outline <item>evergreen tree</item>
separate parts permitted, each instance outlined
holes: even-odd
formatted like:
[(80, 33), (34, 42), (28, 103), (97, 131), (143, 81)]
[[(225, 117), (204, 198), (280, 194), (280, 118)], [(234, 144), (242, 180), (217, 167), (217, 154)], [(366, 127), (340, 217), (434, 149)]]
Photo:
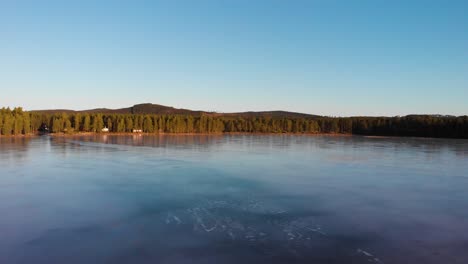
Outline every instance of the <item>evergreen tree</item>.
[(5, 116), (4, 112), (4, 108), (3, 107), (0, 111), (0, 136), (2, 133), (3, 126), (4, 120), (4, 116)]
[(13, 110), (13, 135), (17, 135), (22, 134), (24, 125), (23, 122), (23, 111), (21, 107), (18, 107)]
[(113, 121), (111, 117), (107, 117), (106, 126), (109, 130), (109, 131), (113, 131)]
[(95, 132), (100, 133), (104, 125), (103, 119), (101, 114), (94, 114), (96, 115), (92, 115), (91, 118), (92, 125), (91, 126), (91, 130)]
[(158, 123), (159, 121), (157, 116), (153, 116), (152, 118), (153, 124), (153, 132), (157, 132), (155, 133), (159, 132), (159, 123)]
[(90, 132), (91, 130), (91, 119), (89, 114), (87, 114), (84, 116), (83, 125), (83, 131), (86, 132)]
[(117, 132), (121, 133), (126, 131), (125, 120), (123, 117), (119, 117), (118, 119)]
[(30, 114), (28, 113), (23, 113), (23, 134), (30, 134), (31, 132), (31, 123)]
[(54, 117), (52, 124), (52, 132), (55, 133), (62, 132), (64, 128), (63, 127), (63, 122), (60, 117)]
[(133, 128), (134, 130), (133, 120), (131, 116), (127, 116), (125, 120), (125, 125), (127, 132), (132, 132)]
[(11, 114), (7, 113), (6, 115), (5, 113), (3, 120), (2, 135), (7, 135), (7, 136), (12, 134), (13, 126), (13, 118)]
[(159, 132), (164, 132), (165, 130), (165, 118), (162, 116), (161, 115), (158, 119), (158, 122)]
[(143, 132), (149, 133), (153, 133), (154, 131), (153, 122), (150, 116), (145, 116), (143, 126)]
[(75, 114), (73, 117), (73, 127), (75, 131), (81, 131), (81, 125), (82, 119), (80, 114)]
[(71, 121), (67, 118), (65, 121), (64, 130), (65, 131), (68, 133), (72, 133), (73, 131), (73, 129)]

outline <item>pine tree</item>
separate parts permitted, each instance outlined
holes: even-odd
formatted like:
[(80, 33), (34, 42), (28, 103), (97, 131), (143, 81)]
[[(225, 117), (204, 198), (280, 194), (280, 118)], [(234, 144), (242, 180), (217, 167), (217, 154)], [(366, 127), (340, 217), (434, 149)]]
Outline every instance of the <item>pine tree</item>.
[(25, 112), (24, 114), (23, 112), (23, 134), (30, 134), (31, 132), (31, 123), (30, 114)]
[(66, 131), (68, 133), (72, 133), (73, 131), (73, 129), (71, 121), (68, 119), (65, 120), (64, 131)]
[(91, 127), (92, 131), (99, 133), (100, 133), (104, 125), (103, 119), (101, 114), (95, 114), (97, 115), (93, 115), (91, 119), (92, 119), (92, 123)]
[(126, 131), (125, 120), (123, 117), (119, 117), (118, 120), (117, 132), (122, 133), (120, 132), (124, 132)]
[(126, 120), (125, 121), (125, 125), (127, 132), (132, 132), (133, 128), (134, 130), (133, 120), (131, 116), (127, 116)]
[(113, 131), (113, 122), (111, 117), (109, 117), (111, 116), (107, 117), (106, 126), (109, 130), (109, 131)]
[(62, 132), (63, 130), (63, 121), (59, 118), (61, 117), (56, 117), (53, 119), (52, 126), (52, 132), (55, 133)]
[(23, 111), (21, 107), (15, 107), (13, 111), (13, 135), (17, 135), (22, 134), (23, 130)]
[(143, 132), (149, 133), (153, 133), (154, 131), (153, 122), (150, 116), (145, 116), (143, 126)]
[(91, 124), (90, 124), (91, 122), (89, 114), (86, 114), (84, 118), (83, 125), (83, 131), (88, 132), (89, 132), (91, 128)]
[(2, 133), (4, 120), (5, 112), (4, 114), (4, 109), (3, 107), (0, 111), (0, 136)]
[(165, 120), (164, 116), (160, 116), (158, 119), (158, 122), (159, 132), (164, 132), (165, 130)]
[(153, 132), (157, 132), (155, 133), (159, 132), (159, 126), (158, 121), (159, 121), (157, 116), (153, 116), (152, 118), (153, 124)]
[(13, 126), (13, 116), (12, 118), (11, 114), (7, 113), (4, 117), (3, 125), (2, 130), (2, 135), (7, 135), (7, 136), (12, 134)]
[(74, 131), (80, 131), (81, 129), (81, 124), (82, 120), (81, 119), (81, 115), (79, 114), (75, 114), (73, 118), (73, 125)]

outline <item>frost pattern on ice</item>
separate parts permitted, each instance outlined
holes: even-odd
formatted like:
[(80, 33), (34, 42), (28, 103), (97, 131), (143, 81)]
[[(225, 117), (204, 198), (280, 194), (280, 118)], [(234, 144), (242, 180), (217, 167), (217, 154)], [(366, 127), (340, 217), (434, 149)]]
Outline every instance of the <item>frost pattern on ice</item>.
[[(286, 209), (276, 205), (268, 204), (248, 197), (243, 202), (235, 201), (206, 201), (187, 209), (167, 213), (165, 220), (166, 224), (191, 228), (196, 234), (213, 236), (219, 239), (225, 239), (239, 242), (254, 246), (265, 254), (273, 257), (288, 254), (295, 257), (300, 257), (304, 254), (310, 253), (310, 249), (315, 249), (317, 245), (329, 243), (333, 239), (325, 229), (316, 221), (315, 217), (290, 215)], [(350, 254), (369, 263), (384, 263), (366, 250), (349, 248)], [(280, 245), (281, 252), (269, 245), (273, 244)]]
[(367, 257), (369, 262), (378, 263), (384, 264), (383, 263), (382, 261), (381, 261), (372, 254), (366, 251), (359, 248), (357, 249), (357, 253), (361, 254)]

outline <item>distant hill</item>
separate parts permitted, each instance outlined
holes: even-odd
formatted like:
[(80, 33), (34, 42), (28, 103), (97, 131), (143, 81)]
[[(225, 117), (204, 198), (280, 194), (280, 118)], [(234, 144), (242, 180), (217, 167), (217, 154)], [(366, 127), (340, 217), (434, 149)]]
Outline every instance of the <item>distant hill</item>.
[(130, 109), (130, 113), (135, 114), (173, 114), (194, 115), (199, 115), (209, 113), (207, 112), (201, 111), (197, 111), (185, 109), (180, 109), (172, 107), (162, 105), (154, 104), (146, 103), (148, 104), (141, 104), (133, 105), (135, 106), (128, 108)]
[(166, 115), (170, 114), (191, 115), (198, 116), (202, 115), (215, 116), (238, 117), (260, 117), (291, 118), (310, 118), (319, 117), (321, 116), (295, 112), (281, 111), (254, 111), (231, 113), (222, 113), (202, 111), (198, 111), (186, 109), (182, 109), (156, 104), (146, 103), (144, 104), (138, 104), (131, 107), (116, 109), (99, 108), (95, 109), (84, 110), (74, 111), (76, 110), (62, 109), (38, 110), (33, 110), (29, 112), (51, 114), (62, 113), (66, 113), (70, 114), (75, 113), (92, 113), (115, 114), (149, 114)]
[(232, 116), (253, 117), (264, 117), (285, 118), (316, 118), (321, 116), (302, 113), (283, 111), (279, 110), (277, 111), (256, 111), (258, 112), (252, 111), (245, 112), (229, 113), (221, 113), (218, 115), (225, 116)]
[(29, 112), (54, 114), (57, 113), (92, 113), (115, 114), (186, 114), (199, 115), (206, 112), (200, 111), (194, 111), (186, 109), (179, 109), (172, 107), (155, 104), (146, 103), (144, 104), (138, 104), (131, 107), (116, 109), (100, 108), (84, 110), (78, 110), (78, 111), (67, 109), (57, 109), (37, 110), (33, 110)]

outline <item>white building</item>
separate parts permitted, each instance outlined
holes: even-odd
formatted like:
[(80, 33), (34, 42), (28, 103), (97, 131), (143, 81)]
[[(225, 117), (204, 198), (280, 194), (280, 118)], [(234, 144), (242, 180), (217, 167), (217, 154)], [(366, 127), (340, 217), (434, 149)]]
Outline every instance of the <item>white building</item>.
[(109, 132), (109, 129), (106, 127), (105, 127), (100, 131), (105, 132)]

